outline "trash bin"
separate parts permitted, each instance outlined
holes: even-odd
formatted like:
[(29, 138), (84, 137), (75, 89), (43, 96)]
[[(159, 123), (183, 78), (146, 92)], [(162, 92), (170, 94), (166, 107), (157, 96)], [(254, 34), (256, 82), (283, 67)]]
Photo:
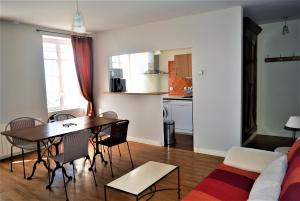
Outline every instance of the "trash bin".
[(164, 123), (164, 145), (166, 146), (171, 145), (175, 143), (175, 122), (172, 120), (165, 120)]

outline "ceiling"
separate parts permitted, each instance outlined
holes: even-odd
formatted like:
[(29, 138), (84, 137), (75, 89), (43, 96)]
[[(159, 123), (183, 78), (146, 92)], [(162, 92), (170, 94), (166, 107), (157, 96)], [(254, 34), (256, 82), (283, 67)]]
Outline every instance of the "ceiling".
[[(86, 23), (87, 31), (92, 32), (97, 32), (107, 30), (132, 26), (179, 17), (212, 11), (240, 5), (244, 7), (244, 16), (248, 16), (259, 24), (281, 21), (284, 14), (291, 19), (300, 19), (300, 0), (198, 0), (194, 1), (184, 0), (178, 0), (174, 1), (166, 0), (162, 1), (154, 0), (116, 1), (112, 0), (108, 1), (103, 1), (79, 0), (79, 9), (82, 13)], [(1, 19), (6, 19), (24, 23), (33, 24), (51, 28), (66, 30), (71, 30), (72, 17), (76, 8), (76, 4), (74, 0), (65, 1), (45, 0), (34, 1), (22, 0), (17, 1), (7, 0), (0, 0), (0, 15)]]

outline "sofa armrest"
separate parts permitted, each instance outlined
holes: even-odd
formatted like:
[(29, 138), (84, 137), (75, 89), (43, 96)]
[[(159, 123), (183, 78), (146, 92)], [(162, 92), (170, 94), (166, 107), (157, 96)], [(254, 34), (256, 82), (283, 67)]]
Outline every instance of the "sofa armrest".
[(267, 165), (275, 159), (283, 155), (282, 154), (282, 153), (267, 151), (257, 149), (238, 147), (232, 147), (227, 153), (225, 159), (223, 163), (226, 165), (230, 166), (249, 171), (260, 173), (265, 169)]

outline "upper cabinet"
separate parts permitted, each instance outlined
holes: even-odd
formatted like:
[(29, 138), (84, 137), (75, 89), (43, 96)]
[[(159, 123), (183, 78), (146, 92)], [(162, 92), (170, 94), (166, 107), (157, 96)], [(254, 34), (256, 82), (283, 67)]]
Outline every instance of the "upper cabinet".
[(182, 54), (180, 55), (175, 55), (175, 64), (176, 74), (177, 76), (186, 77), (192, 77), (192, 55), (190, 54)]

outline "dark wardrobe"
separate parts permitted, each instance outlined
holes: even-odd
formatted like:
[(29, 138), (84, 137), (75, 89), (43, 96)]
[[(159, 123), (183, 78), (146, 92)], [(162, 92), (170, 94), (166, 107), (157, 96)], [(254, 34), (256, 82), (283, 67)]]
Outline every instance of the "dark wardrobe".
[(245, 17), (243, 20), (243, 83), (242, 88), (243, 92), (242, 99), (242, 142), (244, 143), (257, 129), (256, 117), (257, 111), (256, 113), (257, 107), (257, 37), (259, 33), (263, 30), (253, 21), (249, 18)]

